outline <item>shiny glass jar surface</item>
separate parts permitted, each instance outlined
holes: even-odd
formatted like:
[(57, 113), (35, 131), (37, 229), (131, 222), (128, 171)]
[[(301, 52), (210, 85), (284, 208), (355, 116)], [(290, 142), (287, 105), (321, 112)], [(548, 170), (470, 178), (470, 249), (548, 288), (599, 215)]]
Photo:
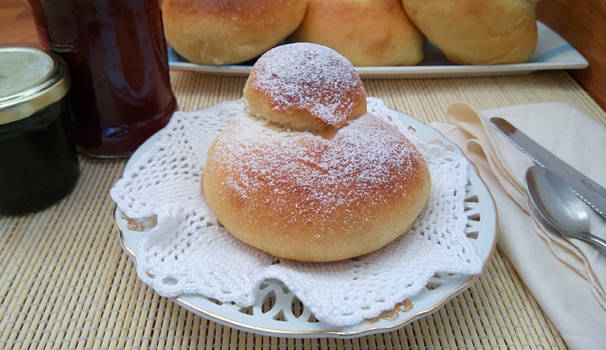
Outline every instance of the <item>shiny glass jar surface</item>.
[(71, 126), (69, 107), (67, 103), (66, 95), (70, 87), (70, 81), (65, 64), (59, 57), (48, 54), (41, 50), (30, 48), (0, 48), (0, 215), (15, 215), (38, 211), (54, 204), (71, 192), (76, 184), (80, 173), (79, 163)]
[(72, 80), (72, 88), (68, 96), (74, 119), (74, 130), (78, 147), (81, 153), (96, 157), (118, 157), (130, 155), (148, 138), (166, 125), (177, 107), (176, 100), (171, 89), (166, 49), (159, 0), (29, 0), (40, 36), (40, 42), (66, 61)]

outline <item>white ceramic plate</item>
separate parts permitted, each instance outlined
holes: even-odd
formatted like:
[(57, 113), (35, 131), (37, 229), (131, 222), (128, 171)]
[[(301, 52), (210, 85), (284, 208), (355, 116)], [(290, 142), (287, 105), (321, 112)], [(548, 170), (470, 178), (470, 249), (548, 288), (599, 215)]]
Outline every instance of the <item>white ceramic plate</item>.
[[(421, 78), (511, 75), (526, 74), (539, 70), (576, 69), (582, 69), (588, 67), (588, 62), (584, 57), (562, 38), (542, 23), (538, 22), (538, 44), (528, 63), (496, 65), (457, 65), (449, 61), (438, 48), (430, 44), (427, 48), (424, 60), (416, 66), (359, 67), (355, 68), (362, 78)], [(247, 76), (252, 68), (252, 62), (236, 65), (226, 65), (222, 66), (202, 65), (191, 63), (180, 56), (173, 49), (169, 48), (169, 65), (172, 69), (195, 71), (208, 74), (231, 76)]]
[[(452, 298), (470, 286), (479, 276), (445, 274), (434, 276), (422, 291), (374, 319), (365, 321), (350, 327), (334, 327), (317, 321), (308, 309), (283, 284), (267, 281), (261, 285), (254, 305), (246, 309), (230, 303), (224, 303), (199, 295), (182, 295), (171, 299), (176, 303), (201, 316), (236, 329), (265, 335), (283, 337), (322, 337), (349, 338), (393, 330), (435, 311)], [(485, 184), (470, 165), (468, 171), (469, 183), (467, 187), (466, 204), (466, 214), (469, 219), (466, 231), (467, 236), (482, 261), (485, 268), (495, 248), (496, 242), (496, 211), (494, 202)], [(153, 224), (149, 222), (137, 222), (124, 216), (120, 208), (115, 209), (115, 222), (119, 231), (121, 244), (126, 253), (136, 261), (137, 250), (145, 234)], [(442, 144), (446, 148), (460, 154), (460, 150), (437, 131), (406, 114), (395, 111), (405, 124), (422, 139), (429, 142)], [(127, 164), (127, 170), (160, 138), (158, 133), (144, 143), (133, 155)]]

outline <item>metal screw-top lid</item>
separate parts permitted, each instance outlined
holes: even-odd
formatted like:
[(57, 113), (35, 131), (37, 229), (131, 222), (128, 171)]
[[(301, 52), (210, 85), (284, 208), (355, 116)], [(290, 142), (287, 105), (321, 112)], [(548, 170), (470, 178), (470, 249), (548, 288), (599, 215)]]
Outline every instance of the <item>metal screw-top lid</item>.
[(70, 82), (65, 63), (58, 57), (35, 48), (17, 47), (0, 48), (0, 125), (9, 123), (27, 118), (36, 112), (58, 101), (64, 97), (69, 89)]

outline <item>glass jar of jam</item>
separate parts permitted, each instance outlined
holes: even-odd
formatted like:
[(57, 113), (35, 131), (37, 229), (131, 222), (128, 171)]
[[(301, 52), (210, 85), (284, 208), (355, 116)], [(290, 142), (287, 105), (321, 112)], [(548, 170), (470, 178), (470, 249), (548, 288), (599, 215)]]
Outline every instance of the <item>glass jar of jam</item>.
[(41, 44), (63, 58), (67, 63), (72, 81), (72, 87), (68, 96), (74, 119), (74, 127), (78, 148), (84, 154), (97, 157), (118, 157), (130, 155), (148, 138), (166, 125), (177, 107), (176, 100), (171, 89), (166, 46), (163, 30), (159, 0), (29, 0), (36, 24)]
[(60, 200), (72, 191), (79, 177), (80, 171), (76, 147), (70, 125), (70, 114), (66, 96), (70, 86), (69, 76), (65, 63), (58, 57), (33, 48), (6, 47), (0, 49), (0, 214), (14, 215), (37, 211), (50, 206)]

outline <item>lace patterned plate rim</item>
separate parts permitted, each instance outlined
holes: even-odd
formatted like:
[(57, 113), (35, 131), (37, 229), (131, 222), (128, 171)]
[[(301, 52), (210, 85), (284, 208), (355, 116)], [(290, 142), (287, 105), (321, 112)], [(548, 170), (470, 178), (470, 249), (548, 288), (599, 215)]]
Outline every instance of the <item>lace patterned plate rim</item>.
[[(350, 338), (385, 332), (400, 328), (413, 321), (436, 311), (450, 300), (468, 288), (480, 275), (471, 276), (452, 274), (440, 275), (436, 274), (421, 292), (395, 305), (392, 310), (385, 311), (377, 317), (349, 327), (334, 327), (318, 321), (287, 287), (274, 281), (267, 281), (259, 287), (257, 302), (246, 309), (232, 303), (225, 303), (200, 295), (184, 294), (170, 300), (202, 317), (239, 330), (269, 336), (307, 338)], [(468, 221), (465, 233), (482, 261), (485, 268), (496, 246), (496, 229), (497, 219), (494, 201), (486, 185), (470, 163), (468, 170), (468, 182), (465, 199), (465, 211)], [(129, 257), (136, 263), (137, 248), (144, 236), (153, 226), (153, 222), (138, 222), (129, 218), (116, 205), (114, 222), (120, 234), (120, 244)], [(408, 128), (423, 140), (441, 145), (450, 151), (463, 155), (460, 149), (444, 137), (440, 132), (404, 113), (391, 109)], [(160, 131), (139, 147), (126, 164), (125, 171), (130, 167), (159, 140)], [(220, 104), (209, 108), (217, 108)]]

